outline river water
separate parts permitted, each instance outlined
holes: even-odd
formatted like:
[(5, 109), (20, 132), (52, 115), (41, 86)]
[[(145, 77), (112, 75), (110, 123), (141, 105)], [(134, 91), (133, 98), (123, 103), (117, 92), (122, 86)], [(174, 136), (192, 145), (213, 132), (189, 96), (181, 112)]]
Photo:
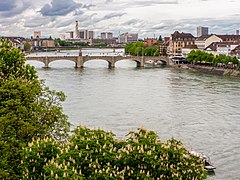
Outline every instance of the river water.
[(143, 126), (149, 129), (156, 131), (161, 139), (166, 140), (173, 137), (182, 141), (187, 147), (206, 154), (210, 157), (212, 162), (217, 168), (214, 175), (209, 177), (209, 179), (240, 179), (240, 79), (196, 73), (168, 68), (136, 68), (136, 63), (131, 61), (124, 61), (116, 62), (116, 69), (108, 69), (108, 65), (106, 61), (100, 61), (98, 60), (86, 62), (83, 69), (74, 69), (74, 62), (66, 61), (57, 61), (49, 64), (50, 69), (42, 69), (43, 64), (35, 61), (28, 61), (30, 64), (35, 66), (41, 79), (45, 79), (47, 84), (52, 89), (64, 91), (68, 99), (63, 103), (64, 111), (69, 117), (69, 121), (75, 126), (82, 124), (90, 128), (102, 128), (105, 130), (112, 130), (118, 138), (123, 137), (131, 130)]

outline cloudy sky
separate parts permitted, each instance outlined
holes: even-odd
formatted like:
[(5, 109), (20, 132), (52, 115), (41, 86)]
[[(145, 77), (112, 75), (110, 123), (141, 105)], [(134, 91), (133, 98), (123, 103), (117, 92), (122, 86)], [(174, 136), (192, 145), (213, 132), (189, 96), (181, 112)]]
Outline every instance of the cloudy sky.
[(68, 31), (74, 31), (75, 21), (78, 20), (81, 29), (85, 29), (94, 30), (97, 36), (100, 32), (110, 31), (115, 35), (125, 32), (139, 33), (139, 37), (152, 37), (156, 35), (168, 36), (176, 30), (185, 32), (189, 32), (196, 36), (196, 26), (208, 26), (210, 33), (227, 34), (234, 34), (236, 29), (240, 29), (240, 0), (0, 0), (0, 35), (7, 36), (32, 36), (34, 31), (41, 31), (43, 36), (49, 36), (58, 37)]

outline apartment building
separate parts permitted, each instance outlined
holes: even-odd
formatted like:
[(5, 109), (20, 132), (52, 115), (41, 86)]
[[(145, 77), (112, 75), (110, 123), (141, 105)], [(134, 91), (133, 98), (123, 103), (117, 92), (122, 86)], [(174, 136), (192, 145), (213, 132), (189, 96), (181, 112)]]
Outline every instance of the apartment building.
[(195, 43), (195, 37), (190, 33), (180, 33), (177, 31), (176, 31), (172, 34), (171, 35), (169, 41), (169, 53), (170, 55), (174, 55), (181, 54), (182, 52), (182, 48), (183, 48), (189, 45), (194, 45)]
[(144, 44), (147, 46), (152, 46), (156, 43), (158, 42), (157, 38), (144, 38)]
[(209, 52), (215, 55), (223, 54), (226, 55), (230, 55), (233, 50), (240, 45), (240, 42), (213, 42), (213, 43), (209, 45), (209, 46), (204, 49), (207, 52)]
[(195, 40), (195, 44), (196, 44), (198, 49), (201, 50), (203, 50), (207, 47), (214, 42), (220, 42), (224, 41), (218, 36), (213, 34), (209, 35), (204, 35), (199, 37)]
[(137, 33), (133, 34), (135, 33), (124, 33), (120, 35), (119, 38), (119, 42), (122, 43), (133, 43), (137, 42), (138, 38), (138, 34)]

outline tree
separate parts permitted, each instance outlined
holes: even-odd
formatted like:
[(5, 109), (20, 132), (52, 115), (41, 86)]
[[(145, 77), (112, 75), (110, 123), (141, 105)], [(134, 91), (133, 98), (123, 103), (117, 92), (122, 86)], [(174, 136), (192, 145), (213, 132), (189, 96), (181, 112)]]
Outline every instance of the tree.
[(31, 80), (37, 79), (38, 77), (35, 70), (33, 66), (27, 65), (25, 63), (25, 58), (23, 53), (21, 53), (19, 49), (13, 47), (10, 43), (10, 42), (5, 39), (1, 39), (0, 46), (0, 83), (4, 82), (8, 80), (15, 79), (23, 79), (28, 81)]
[(158, 39), (161, 43), (163, 40), (161, 34)]
[(146, 130), (145, 128), (140, 128), (135, 131), (129, 132), (126, 140), (115, 139), (113, 133), (104, 131), (99, 129), (93, 130), (87, 128), (83, 126), (78, 126), (73, 132), (72, 136), (68, 142), (61, 144), (51, 139), (33, 140), (28, 146), (24, 148), (23, 153), (22, 166), (24, 167), (23, 176), (24, 179), (38, 179), (40, 174), (47, 179), (122, 179), (206, 179), (203, 160), (198, 157), (191, 155), (181, 142), (174, 139), (171, 139), (166, 142), (161, 141), (155, 132)]
[(24, 42), (24, 51), (30, 51), (31, 50), (31, 46), (30, 43), (26, 42), (25, 44)]
[(237, 57), (236, 56), (232, 58), (233, 65), (234, 64), (238, 66), (239, 65), (239, 61)]
[(63, 114), (61, 104), (65, 99), (64, 93), (50, 90), (47, 86), (45, 86), (43, 81), (38, 80), (38, 77), (34, 67), (25, 64), (25, 57), (20, 51), (11, 46), (9, 42), (3, 39), (0, 48), (0, 146), (0, 179), (18, 179), (20, 174), (20, 158), (21, 149), (33, 138), (49, 136), (60, 140), (67, 138), (70, 124), (67, 120), (67, 116)]
[(130, 43), (126, 44), (125, 48), (125, 52), (135, 56), (143, 56), (141, 55), (150, 56), (159, 56), (160, 53), (159, 52), (158, 47), (145, 47), (144, 43), (139, 41), (135, 42), (137, 43)]
[(89, 44), (90, 43), (82, 42), (70, 42), (62, 40), (58, 38), (59, 39), (56, 39), (54, 40), (55, 44), (55, 46), (59, 47), (60, 46), (64, 47), (64, 46), (68, 47), (66, 46), (88, 46)]

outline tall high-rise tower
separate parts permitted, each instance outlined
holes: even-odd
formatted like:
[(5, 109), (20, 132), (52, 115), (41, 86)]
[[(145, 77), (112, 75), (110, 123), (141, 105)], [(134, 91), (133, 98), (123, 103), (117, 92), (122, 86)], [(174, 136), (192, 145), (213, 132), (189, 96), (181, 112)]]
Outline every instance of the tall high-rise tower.
[(75, 30), (75, 38), (78, 39), (80, 38), (80, 34), (78, 28), (78, 21), (76, 21)]
[(203, 35), (208, 35), (208, 27), (197, 27), (197, 37), (199, 37)]
[(239, 35), (239, 30), (236, 30), (236, 35)]

